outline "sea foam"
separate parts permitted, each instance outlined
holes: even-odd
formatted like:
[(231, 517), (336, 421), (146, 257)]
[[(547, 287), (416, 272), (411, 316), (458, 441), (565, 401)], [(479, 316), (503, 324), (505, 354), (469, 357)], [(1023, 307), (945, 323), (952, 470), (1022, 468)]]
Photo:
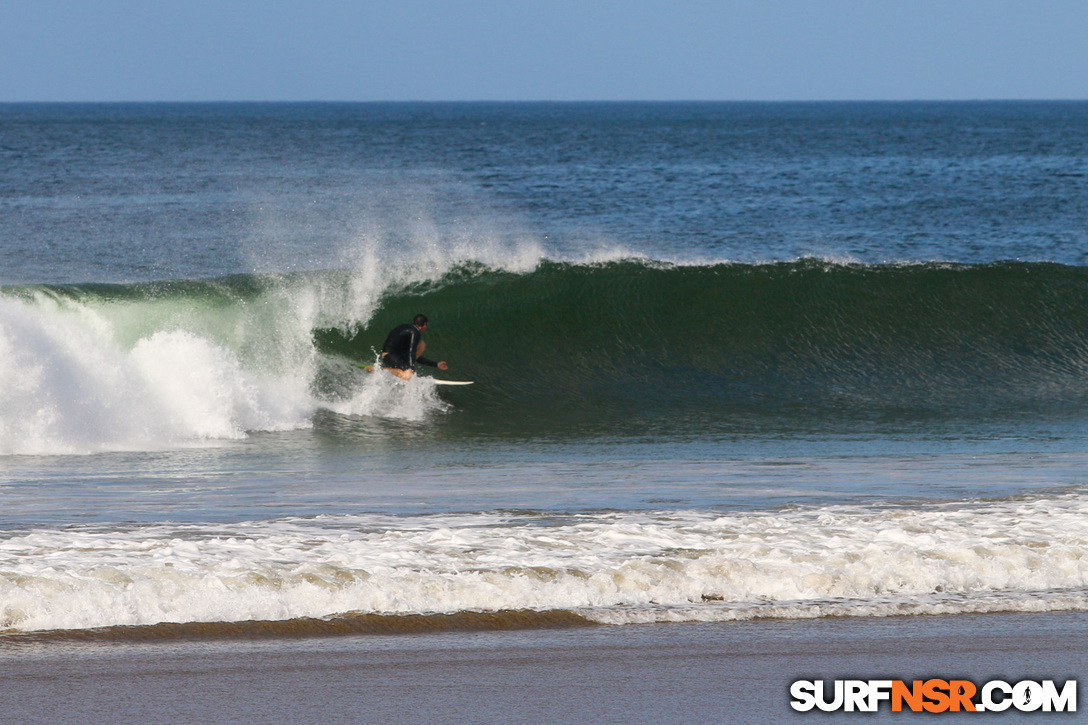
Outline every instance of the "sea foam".
[(347, 389), (332, 397), (315, 392), (315, 381), (324, 362), (314, 344), (314, 331), (321, 328), (360, 329), (373, 317), (387, 292), (440, 279), (457, 266), (472, 262), (493, 269), (530, 270), (541, 260), (539, 248), (530, 240), (504, 241), (488, 237), (436, 240), (434, 231), (421, 230), (414, 239), (396, 244), (382, 237), (357, 239), (343, 255), (347, 268), (342, 271), (262, 275), (202, 281), (179, 281), (130, 285), (10, 288), (0, 291), (0, 454), (76, 454), (123, 450), (152, 450), (240, 438), (253, 431), (277, 431), (310, 427), (314, 413), (323, 407), (345, 414), (418, 420), (445, 407), (430, 385), (398, 386), (380, 376), (366, 376), (353, 368)]
[(26, 631), (182, 622), (225, 622), (327, 617), (346, 614), (425, 614), (512, 610), (567, 610), (601, 623), (1050, 610), (1088, 608), (1088, 496), (1073, 496), (993, 503), (874, 508), (855, 506), (714, 515), (706, 512), (610, 513), (560, 516), (469, 514), (404, 517), (361, 515), (234, 524), (38, 530), (10, 534), (0, 542), (0, 630)]

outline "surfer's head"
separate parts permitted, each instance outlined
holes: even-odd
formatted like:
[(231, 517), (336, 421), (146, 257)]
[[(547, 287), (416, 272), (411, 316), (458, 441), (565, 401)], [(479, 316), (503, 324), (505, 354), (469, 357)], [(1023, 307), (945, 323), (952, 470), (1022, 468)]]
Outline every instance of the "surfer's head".
[(427, 326), (428, 322), (428, 318), (423, 314), (418, 314), (414, 317), (413, 324), (421, 330)]

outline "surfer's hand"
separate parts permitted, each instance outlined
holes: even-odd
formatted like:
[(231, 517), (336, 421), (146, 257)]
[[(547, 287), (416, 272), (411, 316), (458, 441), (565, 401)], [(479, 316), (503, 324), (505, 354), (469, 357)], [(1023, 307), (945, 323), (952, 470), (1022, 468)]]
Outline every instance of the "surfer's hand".
[(437, 365), (438, 369), (443, 370), (443, 371), (448, 370), (448, 365), (445, 361), (441, 361), (437, 363)]

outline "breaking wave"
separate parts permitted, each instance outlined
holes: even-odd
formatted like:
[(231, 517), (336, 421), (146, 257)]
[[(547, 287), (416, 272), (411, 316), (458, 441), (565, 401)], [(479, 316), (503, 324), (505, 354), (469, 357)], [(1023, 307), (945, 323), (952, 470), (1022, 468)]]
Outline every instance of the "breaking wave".
[[(808, 260), (763, 264), (684, 264), (620, 259), (586, 263), (522, 260), (506, 267), (476, 262), (443, 264), (385, 276), (371, 269), (123, 285), (24, 286), (0, 288), (0, 454), (140, 450), (243, 437), (250, 432), (310, 427), (317, 411), (425, 422), (452, 410), (482, 429), (617, 431), (631, 420), (694, 421), (701, 426), (737, 416), (818, 419), (837, 415), (966, 416), (1054, 412), (1080, 416), (1088, 393), (1088, 269), (1043, 263), (867, 265)], [(441, 396), (424, 380), (400, 388), (387, 376), (367, 376), (351, 363), (372, 361), (386, 331), (421, 311), (430, 315), (429, 349), (452, 364), (449, 376), (477, 381), (471, 392)]]

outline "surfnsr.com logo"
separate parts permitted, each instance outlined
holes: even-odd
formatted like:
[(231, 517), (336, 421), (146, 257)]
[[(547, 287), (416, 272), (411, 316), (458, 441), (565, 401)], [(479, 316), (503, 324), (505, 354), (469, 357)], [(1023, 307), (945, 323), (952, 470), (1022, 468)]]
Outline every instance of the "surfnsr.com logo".
[(933, 679), (907, 681), (899, 680), (834, 680), (830, 687), (822, 680), (800, 680), (793, 682), (790, 688), (792, 709), (803, 712), (813, 711), (875, 712), (886, 702), (893, 712), (907, 711), (936, 713), (951, 712), (1002, 712), (1011, 709), (1023, 712), (1075, 712), (1077, 708), (1077, 681), (1068, 679), (1060, 687), (1052, 680), (1025, 680), (1014, 683), (994, 680), (979, 686), (968, 680)]

